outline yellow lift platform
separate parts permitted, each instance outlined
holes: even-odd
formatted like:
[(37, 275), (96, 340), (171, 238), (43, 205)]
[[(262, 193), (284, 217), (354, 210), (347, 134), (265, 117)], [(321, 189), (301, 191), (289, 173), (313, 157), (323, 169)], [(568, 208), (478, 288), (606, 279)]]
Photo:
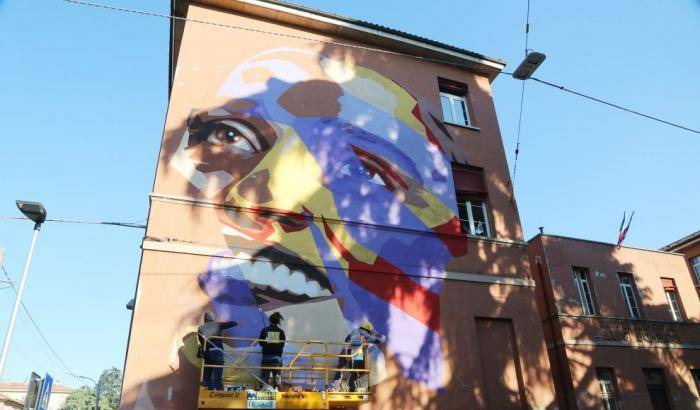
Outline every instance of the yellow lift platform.
[[(211, 365), (201, 362), (200, 383), (198, 402), (198, 409), (353, 409), (372, 400), (370, 373), (370, 357), (367, 353), (368, 345), (354, 346), (347, 343), (312, 340), (304, 341), (286, 341), (284, 354), (282, 367), (261, 366), (262, 356), (258, 344), (261, 340), (248, 338), (220, 337), (224, 345), (224, 365)], [(204, 368), (223, 368), (223, 390), (210, 390), (203, 387)], [(279, 389), (273, 389), (259, 378), (262, 370), (276, 370), (280, 372)], [(358, 380), (363, 387), (358, 387), (356, 392), (350, 392), (346, 380), (352, 373), (356, 374)], [(337, 391), (331, 387), (332, 378), (338, 370), (343, 375), (341, 384)], [(352, 363), (362, 363), (361, 368), (353, 368)], [(339, 362), (347, 362), (347, 367), (339, 367)]]

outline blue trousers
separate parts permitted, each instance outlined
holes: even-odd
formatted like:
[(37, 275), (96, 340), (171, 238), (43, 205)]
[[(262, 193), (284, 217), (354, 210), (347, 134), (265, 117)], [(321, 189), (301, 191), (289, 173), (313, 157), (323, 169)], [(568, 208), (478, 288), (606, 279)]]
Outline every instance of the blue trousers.
[(203, 370), (204, 378), (203, 383), (204, 387), (210, 390), (223, 390), (222, 377), (223, 371), (223, 367), (208, 367), (207, 365), (217, 365), (219, 366), (224, 364), (223, 351), (219, 348), (210, 348), (205, 354), (205, 363), (204, 372)]
[[(354, 392), (357, 391), (358, 383), (358, 379), (364, 375), (364, 373), (352, 372), (350, 376), (348, 381), (350, 392)], [(365, 369), (365, 360), (352, 360), (352, 369)]]

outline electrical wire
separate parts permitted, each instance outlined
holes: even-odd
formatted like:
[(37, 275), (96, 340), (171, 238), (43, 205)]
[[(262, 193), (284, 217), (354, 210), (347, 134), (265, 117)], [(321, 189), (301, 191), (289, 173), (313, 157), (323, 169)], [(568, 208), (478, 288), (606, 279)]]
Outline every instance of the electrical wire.
[[(134, 222), (117, 222), (101, 221), (79, 220), (71, 220), (60, 218), (48, 218), (44, 221), (49, 222), (69, 223), (78, 224), (105, 225), (134, 228), (145, 229), (147, 225), (139, 224), (140, 221)], [(24, 217), (20, 217), (0, 216), (0, 220), (29, 220), (29, 218)]]
[[(525, 91), (526, 81), (522, 81), (521, 87), (520, 102), (517, 131), (515, 154), (513, 167), (512, 184), (514, 190), (514, 188), (517, 172), (517, 167), (520, 150), (520, 138), (521, 134), (522, 118), (524, 107)], [(527, 0), (526, 22), (525, 27), (525, 35), (524, 56), (527, 57), (529, 49), (529, 40), (530, 18), (530, 0)]]
[(517, 173), (517, 168), (520, 150), (520, 140), (522, 119), (524, 103), (525, 93), (525, 87), (526, 81), (522, 81), (521, 87), (520, 106), (518, 119), (517, 132), (516, 142), (515, 155), (513, 169), (512, 185), (514, 186)]
[(530, 18), (530, 0), (527, 0), (526, 22), (525, 31), (525, 55), (526, 57), (529, 49), (529, 34), (530, 22), (529, 24)]
[[(37, 332), (43, 341), (61, 365), (65, 369), (67, 374), (79, 378), (79, 376), (73, 372), (73, 371), (65, 362), (52, 346), (45, 335), (41, 330), (36, 322), (30, 313), (23, 301), (20, 302), (20, 303), (23, 310)], [(2, 269), (5, 276), (12, 285), (10, 286), (17, 295), (17, 291), (14, 285), (14, 281), (10, 277), (7, 271), (3, 265)]]
[[(212, 21), (196, 19), (135, 9), (113, 6), (105, 4), (78, 0), (61, 0), (67, 3), (105, 9), (109, 10), (162, 18), (173, 20), (177, 20), (214, 26), (271, 35), (324, 44), (359, 49), (359, 50), (368, 51), (429, 61), (465, 68), (473, 68), (467, 65), (435, 58), (425, 57), (382, 49), (329, 40), (325, 40), (314, 38), (247, 27), (214, 22)], [(504, 74), (500, 72), (497, 74)]]
[[(209, 21), (165, 14), (136, 9), (132, 9), (79, 0), (62, 0), (63, 2), (109, 10), (162, 18), (190, 22), (246, 31), (302, 40), (375, 52), (435, 62), (470, 69), (472, 67), (449, 61), (419, 56), (342, 42), (326, 40), (252, 28), (248, 27), (231, 25)], [(566, 88), (531, 76), (530, 79), (591, 100), (659, 122), (691, 132), (700, 134), (698, 130), (665, 120), (608, 102), (604, 100), (571, 90)], [(530, 1), (528, 0), (525, 36), (525, 54), (527, 54), (529, 42)], [(513, 76), (510, 72), (500, 71), (498, 75)]]
[(673, 122), (669, 121), (625, 107), (619, 105), (608, 101), (566, 88), (566, 87), (533, 77), (529, 77), (536, 82), (550, 86), (558, 89), (602, 104), (624, 111), (649, 119), (693, 133), (700, 134), (700, 130), (695, 129)]
[[(31, 335), (37, 347), (33, 348), (27, 344), (23, 344), (15, 343), (12, 347), (13, 357), (29, 368), (34, 369), (42, 369), (46, 367), (49, 362), (58, 365), (53, 356), (49, 355), (43, 343), (39, 340), (34, 331), (31, 330), (27, 321), (20, 321), (20, 325), (16, 329), (17, 334), (24, 332)], [(0, 292), (10, 311), (14, 303), (14, 298), (7, 292)], [(8, 371), (3, 376), (3, 381), (8, 381), (12, 379), (12, 373)], [(35, 350), (40, 350), (45, 357), (45, 359), (40, 358)], [(59, 364), (56, 373), (64, 373)]]

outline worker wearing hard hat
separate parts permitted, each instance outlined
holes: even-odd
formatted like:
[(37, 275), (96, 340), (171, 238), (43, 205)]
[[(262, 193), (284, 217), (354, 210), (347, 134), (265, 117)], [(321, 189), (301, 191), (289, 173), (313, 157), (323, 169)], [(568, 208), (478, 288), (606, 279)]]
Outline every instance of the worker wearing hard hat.
[[(346, 337), (345, 342), (350, 344), (345, 346), (341, 352), (344, 355), (353, 355), (349, 358), (343, 357), (339, 358), (338, 368), (365, 369), (365, 363), (363, 345), (368, 344), (378, 344), (386, 342), (386, 337), (376, 333), (372, 324), (366, 320), (358, 327), (352, 330), (350, 334)], [(349, 378), (349, 388), (352, 393), (357, 390), (357, 381), (364, 373), (352, 371)], [(342, 371), (337, 371), (334, 378), (333, 387), (336, 390), (340, 390), (340, 386), (342, 374)]]

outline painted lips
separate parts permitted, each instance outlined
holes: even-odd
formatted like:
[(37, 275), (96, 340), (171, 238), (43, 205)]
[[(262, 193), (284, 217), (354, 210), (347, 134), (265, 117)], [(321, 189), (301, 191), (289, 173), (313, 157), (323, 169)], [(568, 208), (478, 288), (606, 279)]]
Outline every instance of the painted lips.
[(294, 304), (325, 299), (333, 296), (332, 286), (326, 275), (297, 256), (270, 246), (251, 254), (245, 251), (234, 252), (236, 259), (235, 266), (239, 269), (254, 295), (259, 306), (263, 307), (267, 310), (272, 309), (288, 304)]

